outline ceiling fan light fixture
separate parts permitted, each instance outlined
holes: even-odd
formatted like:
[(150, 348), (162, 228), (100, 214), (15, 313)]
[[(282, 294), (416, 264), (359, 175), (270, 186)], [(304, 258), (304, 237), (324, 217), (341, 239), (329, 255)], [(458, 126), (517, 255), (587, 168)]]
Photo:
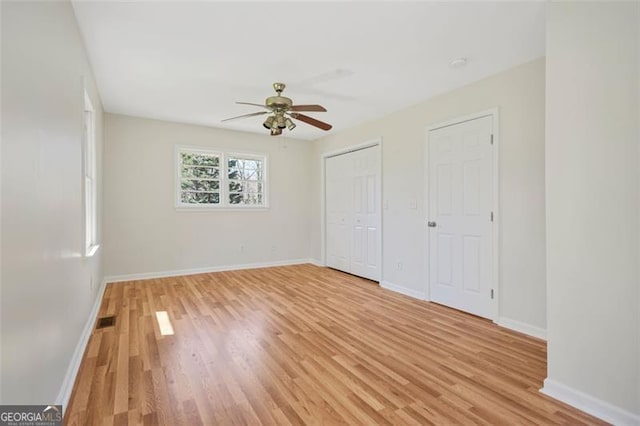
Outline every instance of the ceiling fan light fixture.
[(273, 126), (275, 119), (275, 117), (274, 116), (270, 116), (266, 118), (263, 124), (263, 126), (267, 129), (271, 129)]
[(296, 125), (290, 118), (286, 118), (285, 120), (285, 124), (289, 131), (293, 130), (296, 126)]
[(266, 98), (264, 104), (260, 104), (247, 102), (236, 102), (237, 104), (254, 106), (264, 108), (265, 110), (233, 117), (221, 120), (222, 122), (261, 115), (267, 115), (262, 124), (264, 128), (270, 131), (271, 135), (280, 135), (286, 127), (290, 131), (298, 126), (291, 119), (299, 120), (304, 123), (325, 131), (330, 131), (333, 126), (309, 116), (299, 113), (302, 112), (326, 112), (327, 110), (322, 105), (314, 104), (294, 104), (291, 98), (281, 96), (286, 86), (279, 82), (272, 85), (277, 95)]

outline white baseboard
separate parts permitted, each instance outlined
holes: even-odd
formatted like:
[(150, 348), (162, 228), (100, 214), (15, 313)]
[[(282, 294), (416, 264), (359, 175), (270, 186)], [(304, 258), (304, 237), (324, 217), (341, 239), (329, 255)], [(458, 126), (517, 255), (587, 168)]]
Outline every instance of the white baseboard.
[(106, 286), (106, 281), (103, 280), (96, 294), (96, 298), (88, 317), (78, 343), (75, 349), (68, 367), (61, 387), (55, 403), (57, 405), (62, 405), (64, 413), (69, 402), (77, 374), (80, 366), (99, 311), (102, 299)]
[(387, 281), (382, 280), (379, 285), (384, 288), (407, 296), (421, 300), (427, 300), (426, 292), (412, 289), (394, 284)]
[(309, 263), (313, 264), (315, 266), (321, 267), (325, 267), (326, 265), (321, 261), (317, 259), (309, 259), (308, 262)]
[(554, 380), (547, 378), (544, 382), (544, 387), (539, 391), (553, 398), (570, 405), (605, 421), (619, 426), (628, 425), (640, 425), (640, 414), (635, 414), (616, 406), (570, 387)]
[(150, 279), (190, 275), (205, 273), (218, 272), (237, 270), (250, 269), (301, 264), (314, 262), (310, 259), (293, 259), (289, 260), (243, 264), (217, 266), (178, 270), (163, 271), (109, 276), (105, 277), (105, 281), (109, 283), (136, 280)]
[(534, 326), (515, 320), (503, 317), (499, 317), (496, 323), (500, 326), (540, 339), (545, 340), (545, 342), (547, 338), (545, 329)]

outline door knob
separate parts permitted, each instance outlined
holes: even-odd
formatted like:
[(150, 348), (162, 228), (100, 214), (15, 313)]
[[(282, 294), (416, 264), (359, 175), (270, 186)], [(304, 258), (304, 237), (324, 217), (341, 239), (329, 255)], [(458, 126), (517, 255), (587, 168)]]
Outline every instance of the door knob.
[(436, 227), (436, 222), (434, 221), (428, 221), (428, 226), (431, 227)]

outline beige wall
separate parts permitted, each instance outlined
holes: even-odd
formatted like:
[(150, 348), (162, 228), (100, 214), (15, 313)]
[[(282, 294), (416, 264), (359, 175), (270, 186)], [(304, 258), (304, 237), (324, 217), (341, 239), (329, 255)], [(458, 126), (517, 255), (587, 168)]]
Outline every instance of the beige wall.
[[(640, 311), (639, 232), (640, 228), (639, 157), (640, 4), (636, 3), (552, 3), (548, 5), (547, 26), (547, 131), (546, 138), (548, 305), (548, 376), (544, 389), (555, 395), (561, 392), (572, 397), (582, 395), (579, 400), (593, 407), (590, 397), (640, 416)], [(614, 420), (617, 424), (631, 423), (630, 418)]]
[[(425, 263), (424, 156), (425, 130), (429, 125), (495, 107), (499, 107), (500, 133), (500, 212), (500, 281), (499, 294), (501, 319), (515, 321), (521, 325), (543, 333), (546, 327), (545, 290), (544, 153), (544, 59), (539, 59), (390, 115), (316, 141), (314, 147), (313, 182), (312, 257), (321, 260), (320, 177), (321, 154), (381, 137), (383, 141), (383, 197), (388, 206), (383, 212), (383, 280), (413, 292), (423, 291), (427, 288)], [(409, 208), (409, 200), (418, 200), (418, 209)], [(398, 261), (403, 264), (402, 270), (397, 269)]]
[(2, 211), (1, 215), (2, 249), (2, 326), (0, 339), (2, 343), (2, 404), (50, 404), (56, 401), (93, 303), (102, 278), (100, 250), (93, 258), (83, 259), (84, 246), (83, 219), (82, 121), (84, 105), (84, 78), (97, 115), (98, 165), (102, 144), (102, 108), (71, 6), (68, 2), (10, 2), (2, 1)]
[[(311, 201), (309, 167), (311, 162), (312, 142), (253, 134), (118, 115), (106, 114), (105, 137), (105, 193), (104, 197), (105, 275), (110, 276), (147, 273), (154, 274), (176, 271), (303, 259), (308, 259), (310, 250), (309, 238)], [(238, 152), (267, 153), (269, 172), (269, 208), (265, 210), (178, 211), (174, 206), (175, 186), (174, 149), (176, 145), (184, 145), (225, 149)]]

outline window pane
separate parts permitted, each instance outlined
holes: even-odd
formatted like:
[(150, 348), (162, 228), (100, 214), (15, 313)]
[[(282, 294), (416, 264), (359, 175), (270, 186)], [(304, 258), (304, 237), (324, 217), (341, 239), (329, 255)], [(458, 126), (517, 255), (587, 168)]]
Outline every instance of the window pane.
[(263, 203), (264, 194), (260, 193), (229, 193), (229, 203), (239, 205), (262, 205)]
[(227, 166), (228, 166), (228, 179), (247, 180), (263, 180), (262, 160), (254, 159), (229, 158)]
[(229, 203), (235, 205), (239, 204), (243, 204), (243, 195), (241, 194), (229, 194)]
[(243, 187), (242, 182), (234, 181), (230, 181), (228, 186), (230, 194), (231, 193), (238, 193), (243, 192)]
[(84, 122), (83, 131), (84, 153), (84, 160), (83, 164), (85, 179), (85, 195), (84, 199), (85, 219), (85, 254), (88, 254), (91, 247), (97, 243), (97, 235), (96, 228), (97, 218), (95, 178), (96, 174), (96, 160), (95, 115), (88, 95), (85, 90), (84, 99)]
[(181, 155), (182, 164), (185, 165), (208, 166), (212, 166), (219, 167), (219, 157), (214, 155), (199, 154), (182, 152)]
[(181, 176), (187, 178), (219, 178), (219, 169), (214, 167), (185, 166), (183, 166)]
[(263, 203), (263, 194), (244, 194), (244, 204), (249, 205), (259, 205)]
[(242, 169), (230, 168), (228, 172), (228, 179), (247, 180), (262, 180), (263, 174), (261, 170), (251, 169)]
[(256, 169), (261, 167), (262, 160), (256, 159), (247, 159), (230, 157), (228, 160), (228, 168), (249, 168)]
[(92, 209), (93, 205), (91, 201), (93, 197), (92, 188), (93, 184), (90, 178), (85, 178), (85, 247), (88, 248), (92, 245), (93, 241), (92, 224), (93, 217), (93, 213)]
[(263, 192), (262, 185), (264, 185), (260, 182), (245, 182), (243, 185), (245, 192), (250, 193), (261, 193)]
[(182, 191), (181, 194), (181, 200), (183, 203), (196, 204), (220, 204), (220, 193), (206, 193), (198, 192)]
[(219, 191), (219, 180), (209, 180), (187, 179), (183, 179), (181, 182), (181, 190), (204, 191)]
[(263, 193), (263, 182), (247, 181), (230, 181), (229, 184), (229, 193)]

